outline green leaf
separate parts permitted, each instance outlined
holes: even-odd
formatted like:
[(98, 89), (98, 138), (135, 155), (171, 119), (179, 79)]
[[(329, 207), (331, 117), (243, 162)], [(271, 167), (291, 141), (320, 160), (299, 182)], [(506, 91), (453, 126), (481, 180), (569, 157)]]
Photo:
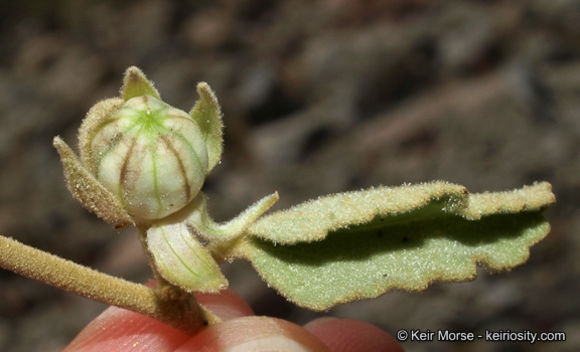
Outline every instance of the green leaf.
[(189, 113), (198, 124), (204, 136), (208, 153), (209, 164), (207, 172), (211, 171), (216, 164), (220, 161), (223, 147), (223, 138), (222, 134), (223, 126), (221, 109), (215, 94), (211, 89), (208, 84), (204, 82), (200, 82), (197, 86), (197, 91), (200, 98)]
[(521, 211), (539, 210), (555, 201), (550, 184), (545, 182), (539, 183), (516, 190), (507, 192), (483, 193), (470, 195), (465, 187), (441, 181), (396, 187), (381, 187), (360, 191), (340, 193), (319, 198), (261, 218), (249, 227), (247, 234), (281, 244), (292, 244), (300, 242), (311, 242), (323, 240), (331, 232), (357, 225), (364, 225), (368, 227), (381, 227), (400, 222), (415, 221), (425, 218), (440, 217), (442, 213), (458, 215), (470, 220), (475, 220), (487, 215), (498, 213), (513, 213)]
[(153, 82), (149, 81), (141, 70), (135, 66), (131, 66), (126, 70), (122, 87), (120, 93), (124, 101), (126, 101), (132, 98), (141, 96), (148, 95), (152, 96), (158, 99), (161, 99), (159, 92), (154, 88)]
[(148, 248), (153, 258), (155, 268), (164, 279), (188, 292), (195, 292), (215, 293), (227, 287), (228, 283), (222, 274), (217, 264), (208, 252), (187, 229), (187, 225), (183, 222), (164, 224), (156, 224), (147, 230), (146, 240)]
[(391, 188), (385, 187), (324, 197), (260, 219), (247, 230), (248, 237), (238, 243), (232, 255), (249, 259), (263, 279), (296, 304), (316, 310), (325, 310), (337, 304), (364, 298), (372, 298), (394, 289), (421, 291), (434, 281), (453, 282), (471, 280), (476, 276), (476, 263), (494, 271), (507, 270), (526, 261), (529, 255), (529, 248), (547, 235), (550, 226), (540, 212), (555, 200), (548, 183), (540, 183), (511, 192), (489, 193), (469, 195), (463, 187), (441, 182)]

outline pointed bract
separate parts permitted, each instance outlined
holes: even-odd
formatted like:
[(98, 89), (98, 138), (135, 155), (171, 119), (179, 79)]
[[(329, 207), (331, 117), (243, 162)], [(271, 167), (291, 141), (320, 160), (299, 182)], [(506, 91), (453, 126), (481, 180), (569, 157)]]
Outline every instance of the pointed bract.
[(73, 197), (83, 205), (87, 209), (95, 214), (107, 222), (113, 224), (117, 229), (129, 225), (133, 225), (133, 221), (127, 213), (117, 198), (99, 183), (82, 165), (72, 150), (61, 138), (57, 136), (53, 139), (53, 144), (60, 156), (64, 171), (67, 186)]
[(147, 230), (147, 242), (148, 248), (154, 259), (155, 268), (164, 279), (188, 292), (194, 292), (215, 293), (227, 287), (228, 283), (215, 261), (209, 253), (188, 230), (186, 224), (182, 222), (167, 224), (156, 224)]
[(131, 66), (126, 70), (120, 94), (123, 100), (126, 101), (132, 98), (147, 95), (149, 95), (159, 99), (161, 99), (158, 91), (154, 87), (153, 82), (149, 81), (141, 70), (135, 66)]
[(209, 164), (207, 172), (209, 173), (221, 158), (223, 143), (223, 137), (222, 133), (223, 128), (222, 115), (220, 107), (214, 92), (211, 89), (208, 84), (204, 82), (200, 82), (197, 86), (197, 91), (200, 97), (190, 112), (190, 114), (200, 127), (204, 136), (208, 152)]

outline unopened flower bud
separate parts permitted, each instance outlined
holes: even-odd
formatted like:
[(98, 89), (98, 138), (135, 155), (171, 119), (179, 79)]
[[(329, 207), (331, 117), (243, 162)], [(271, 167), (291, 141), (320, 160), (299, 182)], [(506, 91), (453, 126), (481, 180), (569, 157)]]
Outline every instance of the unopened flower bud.
[(221, 114), (215, 96), (207, 84), (201, 82), (198, 86), (199, 100), (190, 113), (174, 108), (162, 101), (157, 91), (138, 68), (132, 67), (127, 70), (120, 98), (107, 99), (96, 104), (88, 113), (79, 130), (79, 142), (82, 165), (62, 140), (55, 138), (55, 145), (61, 155), (69, 188), (77, 200), (104, 219), (112, 222), (117, 226), (123, 226), (129, 223), (146, 223), (163, 218), (181, 209), (191, 202), (200, 191), (206, 175), (217, 163), (221, 155), (222, 133)]
[(83, 142), (90, 148), (90, 154), (86, 166), (93, 174), (109, 191), (118, 196), (130, 215), (136, 218), (151, 220), (162, 218), (184, 207), (197, 195), (203, 184), (208, 167), (208, 156), (202, 132), (196, 122), (185, 112), (174, 108), (152, 96), (146, 95), (129, 99), (119, 109), (100, 121), (88, 134), (91, 138)]

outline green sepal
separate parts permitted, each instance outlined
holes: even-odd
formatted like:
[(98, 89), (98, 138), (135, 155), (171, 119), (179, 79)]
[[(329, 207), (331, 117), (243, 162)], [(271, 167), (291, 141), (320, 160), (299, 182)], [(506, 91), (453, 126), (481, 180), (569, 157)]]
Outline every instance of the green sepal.
[(529, 255), (529, 248), (547, 235), (550, 228), (540, 211), (555, 201), (549, 183), (540, 183), (514, 191), (469, 195), (462, 186), (438, 182), (427, 184), (353, 192), (324, 197), (260, 219), (245, 232), (250, 236), (239, 241), (231, 251), (233, 257), (246, 257), (266, 282), (291, 301), (301, 306), (316, 310), (325, 310), (337, 304), (365, 298), (373, 298), (394, 289), (421, 291), (434, 282), (457, 282), (475, 279), (477, 264), (494, 271), (507, 270), (526, 261)]
[(209, 173), (218, 162), (220, 161), (223, 147), (223, 126), (221, 110), (216, 96), (207, 83), (201, 81), (197, 86), (197, 91), (200, 98), (189, 113), (198, 124), (204, 136), (208, 153), (208, 157), (209, 163), (207, 172)]
[(152, 96), (158, 99), (161, 99), (159, 92), (154, 88), (153, 82), (149, 81), (141, 70), (135, 66), (131, 66), (126, 70), (120, 94), (123, 100), (126, 101), (132, 98), (147, 95)]
[(179, 287), (187, 292), (194, 292), (215, 293), (228, 287), (228, 282), (221, 272), (219, 267), (208, 251), (189, 231), (184, 221), (179, 223), (155, 224), (147, 230), (146, 237), (148, 249), (152, 256), (155, 268), (162, 277), (170, 283)]
[(117, 197), (110, 192), (96, 180), (90, 172), (82, 165), (73, 151), (61, 138), (57, 136), (53, 139), (53, 144), (59, 154), (62, 163), (67, 187), (74, 198), (81, 203), (84, 207), (115, 227), (120, 228), (130, 225), (134, 225), (134, 221), (129, 215)]

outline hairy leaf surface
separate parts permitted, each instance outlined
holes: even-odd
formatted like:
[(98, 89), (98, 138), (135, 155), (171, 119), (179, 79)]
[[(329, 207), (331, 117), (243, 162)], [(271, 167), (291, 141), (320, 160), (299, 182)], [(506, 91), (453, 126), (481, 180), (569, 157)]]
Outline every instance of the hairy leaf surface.
[(390, 188), (385, 187), (333, 195), (305, 203), (260, 219), (248, 229), (249, 238), (239, 243), (235, 250), (237, 256), (246, 257), (267, 282), (296, 304), (317, 310), (325, 310), (337, 304), (363, 298), (372, 298), (394, 289), (421, 291), (434, 281), (454, 282), (470, 280), (475, 277), (477, 264), (494, 271), (507, 270), (526, 261), (529, 255), (529, 248), (547, 235), (550, 226), (540, 212), (555, 200), (548, 183), (539, 183), (509, 192), (469, 194), (464, 187), (441, 182)]

